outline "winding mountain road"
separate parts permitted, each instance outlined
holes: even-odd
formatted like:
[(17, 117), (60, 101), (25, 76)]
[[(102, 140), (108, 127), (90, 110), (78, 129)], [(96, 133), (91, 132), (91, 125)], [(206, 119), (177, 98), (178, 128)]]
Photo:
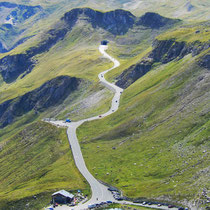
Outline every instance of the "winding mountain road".
[[(97, 120), (109, 115), (117, 111), (119, 106), (120, 97), (123, 91), (124, 90), (115, 85), (105, 80), (104, 75), (108, 72), (117, 67), (120, 66), (120, 63), (105, 52), (109, 46), (99, 45), (99, 50), (103, 56), (109, 59), (114, 63), (113, 67), (103, 72), (98, 75), (100, 81), (108, 88), (112, 90), (115, 94), (113, 98), (110, 110), (102, 115), (93, 117), (86, 119), (81, 120), (77, 122), (66, 123), (65, 121), (47, 121), (50, 123), (59, 126), (67, 127), (67, 132), (68, 138), (76, 165), (81, 173), (85, 178), (91, 187), (92, 195), (91, 199), (86, 202), (87, 203), (82, 204), (72, 207), (62, 206), (56, 207), (57, 210), (72, 209), (76, 210), (80, 209), (87, 209), (88, 205), (98, 203), (105, 201), (111, 201), (116, 203), (127, 204), (133, 204), (132, 202), (116, 201), (113, 197), (112, 192), (108, 191), (108, 187), (102, 184), (96, 179), (93, 176), (88, 170), (84, 161), (79, 143), (76, 134), (76, 129), (82, 124), (87, 121)], [(152, 208), (163, 209), (168, 209), (168, 207), (157, 207), (157, 205), (151, 205), (151, 206), (139, 204), (134, 205), (145, 206)], [(173, 209), (178, 209), (176, 208), (170, 208)]]

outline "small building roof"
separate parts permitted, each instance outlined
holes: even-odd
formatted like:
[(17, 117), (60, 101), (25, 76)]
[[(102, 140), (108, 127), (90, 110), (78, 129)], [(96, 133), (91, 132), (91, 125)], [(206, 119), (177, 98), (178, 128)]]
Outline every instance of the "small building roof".
[(64, 190), (60, 190), (60, 191), (53, 193), (52, 196), (54, 196), (60, 194), (64, 196), (64, 197), (68, 197), (72, 199), (73, 197), (74, 199), (74, 195)]

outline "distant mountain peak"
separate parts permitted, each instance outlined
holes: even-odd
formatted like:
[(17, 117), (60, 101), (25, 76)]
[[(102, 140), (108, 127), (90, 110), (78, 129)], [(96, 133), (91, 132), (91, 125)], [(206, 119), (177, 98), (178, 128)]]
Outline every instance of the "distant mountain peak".
[(158, 28), (157, 29), (164, 26), (169, 24), (173, 24), (179, 21), (178, 19), (173, 19), (167, 18), (162, 16), (157, 13), (152, 12), (148, 12), (146, 13), (142, 16), (139, 18), (138, 25), (142, 25), (146, 27), (154, 28)]
[(80, 16), (83, 15), (87, 17), (87, 18), (94, 28), (99, 27), (103, 28), (111, 33), (115, 35), (122, 35), (126, 33), (129, 29), (130, 28), (132, 28), (136, 20), (136, 18), (131, 12), (120, 9), (103, 13), (104, 12), (97, 11), (90, 8), (76, 8), (64, 14), (66, 15), (61, 19), (66, 21), (70, 27), (73, 27)]

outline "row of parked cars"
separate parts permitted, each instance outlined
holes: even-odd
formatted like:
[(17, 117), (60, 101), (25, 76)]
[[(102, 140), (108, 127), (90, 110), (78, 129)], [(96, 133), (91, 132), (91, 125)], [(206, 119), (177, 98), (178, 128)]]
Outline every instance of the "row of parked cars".
[(107, 202), (103, 202), (94, 204), (88, 205), (88, 209), (92, 209), (96, 208), (101, 207), (108, 204), (112, 204), (112, 201), (105, 201)]
[(158, 207), (163, 206), (167, 206), (169, 208), (178, 208), (178, 210), (188, 210), (188, 208), (181, 207), (177, 207), (177, 206), (165, 203), (161, 203), (157, 202), (153, 201), (155, 202), (144, 201), (140, 200), (137, 200), (133, 202), (136, 203), (142, 203), (144, 205), (157, 205)]

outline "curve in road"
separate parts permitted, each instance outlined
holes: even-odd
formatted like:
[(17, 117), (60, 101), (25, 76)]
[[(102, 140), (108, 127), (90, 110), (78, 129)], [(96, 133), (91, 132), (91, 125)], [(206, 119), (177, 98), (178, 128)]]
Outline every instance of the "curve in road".
[[(117, 111), (119, 106), (120, 99), (123, 89), (113, 84), (108, 82), (104, 77), (106, 73), (121, 65), (120, 64), (119, 61), (115, 59), (106, 53), (108, 46), (100, 45), (99, 48), (100, 53), (105, 57), (109, 59), (114, 63), (113, 67), (105, 71), (102, 72), (98, 75), (100, 82), (115, 93), (112, 102), (110, 110), (102, 115), (89, 118), (81, 120), (77, 122), (65, 123), (65, 121), (47, 121), (53, 124), (59, 126), (63, 126), (68, 128), (67, 131), (68, 138), (76, 165), (79, 170), (84, 177), (88, 182), (91, 188), (92, 196), (90, 200), (83, 204), (79, 204), (79, 205), (74, 207), (75, 210), (80, 209), (87, 209), (88, 205), (107, 201), (111, 201), (117, 203), (130, 204), (134, 204), (131, 202), (125, 202), (116, 201), (113, 197), (112, 192), (108, 191), (108, 187), (102, 184), (96, 179), (93, 176), (88, 170), (84, 161), (79, 143), (76, 134), (76, 129), (82, 124), (87, 121), (91, 121), (93, 120), (100, 119), (113, 113)], [(55, 208), (58, 210), (71, 209), (73, 208), (65, 206)], [(165, 208), (161, 207), (157, 207), (157, 205), (153, 205), (151, 206), (147, 206), (151, 208), (168, 209), (167, 207)], [(134, 205), (145, 206), (141, 204), (136, 204)]]

